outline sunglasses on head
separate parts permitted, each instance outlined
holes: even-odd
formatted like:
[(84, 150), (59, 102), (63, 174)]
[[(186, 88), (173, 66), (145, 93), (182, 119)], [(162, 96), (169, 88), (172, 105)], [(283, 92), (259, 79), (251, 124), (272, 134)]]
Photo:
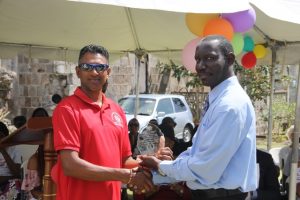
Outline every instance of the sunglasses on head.
[(79, 64), (78, 67), (83, 71), (91, 71), (95, 69), (98, 72), (102, 72), (108, 69), (109, 67), (109, 65), (107, 64), (95, 64), (81, 63), (83, 64)]

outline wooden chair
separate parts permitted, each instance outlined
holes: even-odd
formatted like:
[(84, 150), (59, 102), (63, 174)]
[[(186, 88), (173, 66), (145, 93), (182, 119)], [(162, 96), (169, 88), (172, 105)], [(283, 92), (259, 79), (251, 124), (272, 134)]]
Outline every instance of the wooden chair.
[(57, 155), (54, 149), (53, 140), (52, 117), (35, 117), (29, 119), (26, 125), (25, 125), (1, 140), (0, 143), (0, 147), (4, 147), (17, 145), (24, 144), (39, 145), (44, 144), (44, 152), (45, 168), (43, 180), (43, 200), (54, 200), (56, 196), (56, 189), (55, 184), (51, 178), (51, 170), (55, 163), (57, 159)]

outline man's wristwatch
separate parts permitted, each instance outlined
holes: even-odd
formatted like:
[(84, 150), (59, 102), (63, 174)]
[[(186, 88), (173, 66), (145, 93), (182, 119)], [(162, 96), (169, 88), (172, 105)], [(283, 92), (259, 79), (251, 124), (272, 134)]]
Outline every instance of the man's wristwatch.
[(158, 166), (158, 170), (157, 168), (158, 173), (162, 176), (167, 176)]

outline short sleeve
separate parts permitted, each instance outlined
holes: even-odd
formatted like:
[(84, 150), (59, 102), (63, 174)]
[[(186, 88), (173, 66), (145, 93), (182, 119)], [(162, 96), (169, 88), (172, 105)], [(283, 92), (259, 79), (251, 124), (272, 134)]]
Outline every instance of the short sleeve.
[(67, 106), (58, 106), (55, 110), (53, 114), (53, 120), (54, 142), (54, 146), (56, 151), (62, 150), (63, 149), (67, 149), (74, 150), (79, 152), (80, 146), (80, 125), (78, 117), (75, 111), (69, 107)]

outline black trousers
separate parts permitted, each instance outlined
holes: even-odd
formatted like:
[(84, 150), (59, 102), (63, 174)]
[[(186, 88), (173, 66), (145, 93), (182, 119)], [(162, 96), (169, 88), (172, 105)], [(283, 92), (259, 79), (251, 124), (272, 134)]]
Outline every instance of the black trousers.
[(233, 190), (221, 189), (210, 189), (206, 190), (191, 190), (192, 196), (192, 200), (245, 200), (247, 193), (244, 193), (237, 189)]

